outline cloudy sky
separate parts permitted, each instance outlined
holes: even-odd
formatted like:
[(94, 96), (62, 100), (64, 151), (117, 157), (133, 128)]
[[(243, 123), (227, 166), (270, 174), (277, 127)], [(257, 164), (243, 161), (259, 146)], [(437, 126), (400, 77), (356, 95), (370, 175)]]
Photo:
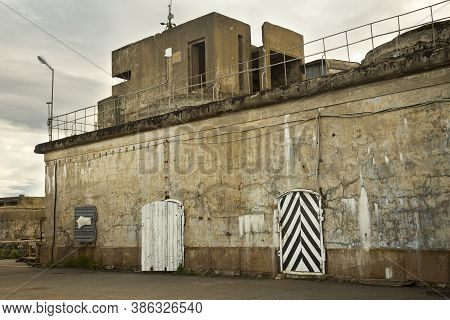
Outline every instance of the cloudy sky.
[[(47, 140), (46, 120), (47, 116), (46, 101), (49, 101), (51, 72), (37, 61), (36, 56), (43, 55), (55, 67), (55, 115), (89, 106), (110, 95), (112, 80), (108, 72), (111, 68), (111, 50), (162, 31), (160, 24), (167, 15), (167, 0), (161, 0), (0, 0), (0, 147), (0, 197), (22, 194), (37, 196), (44, 196), (44, 167), (43, 156), (33, 154), (34, 146)], [(439, 0), (302, 0), (226, 0), (174, 0), (175, 22), (179, 24), (213, 11), (221, 13), (245, 22), (252, 26), (252, 42), (257, 45), (261, 43), (260, 27), (265, 20), (302, 33), (307, 41), (370, 22), (436, 3)], [(30, 20), (85, 56), (94, 64), (81, 57), (28, 21), (24, 17)], [(422, 11), (405, 19), (405, 23), (416, 23), (427, 18), (428, 13)], [(437, 12), (436, 17), (450, 16), (449, 5)], [(352, 59), (362, 59), (365, 50), (352, 52)], [(9, 6), (24, 16), (20, 16), (4, 5)]]

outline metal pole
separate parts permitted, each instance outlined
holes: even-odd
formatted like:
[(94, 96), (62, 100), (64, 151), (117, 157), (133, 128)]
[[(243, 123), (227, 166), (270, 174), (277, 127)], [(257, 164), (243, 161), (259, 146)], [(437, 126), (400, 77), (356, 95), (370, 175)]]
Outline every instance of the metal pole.
[(248, 88), (248, 93), (250, 94), (252, 93), (251, 82), (251, 74), (250, 69), (252, 68), (249, 68), (250, 61), (247, 61), (246, 68), (247, 66), (247, 72)]
[(374, 45), (373, 30), (373, 26), (371, 22), (370, 26), (371, 34), (372, 47), (372, 51), (374, 51)]
[(400, 52), (399, 44), (400, 38), (399, 40), (401, 32), (400, 20), (400, 16), (397, 16), (398, 31), (398, 35), (396, 41), (396, 43), (398, 55), (401, 55), (399, 54)]
[(49, 141), (52, 141), (52, 128), (51, 111), (51, 102), (47, 102), (48, 118), (47, 122), (48, 130)]
[(204, 99), (204, 95), (203, 84), (203, 74), (201, 74), (200, 77), (201, 95), (201, 101), (205, 100)]
[(430, 6), (431, 16), (432, 29), (433, 45), (435, 48), (435, 30), (434, 25), (433, 10), (432, 6)]
[(52, 123), (53, 121), (54, 98), (54, 68), (51, 68), (52, 74), (52, 81), (51, 98), (51, 106), (49, 124), (50, 129), (49, 136), (51, 142), (53, 137), (52, 131), (53, 127)]
[[(74, 116), (74, 122), (75, 132), (75, 136), (77, 133), (77, 111), (75, 111)], [(72, 135), (74, 135), (73, 132), (74, 131), (72, 128)]]
[(51, 98), (51, 102), (46, 104), (48, 104), (48, 119), (47, 123), (49, 134), (49, 141), (52, 141), (53, 117), (54, 96), (54, 69), (46, 60), (43, 56), (37, 56), (38, 61), (48, 67), (52, 72), (52, 79)]
[(235, 80), (233, 76), (232, 66), (230, 66), (230, 77), (232, 77), (232, 87), (231, 96), (234, 97), (234, 96)]
[(284, 51), (283, 55), (284, 69), (285, 84), (286, 86), (288, 85), (287, 76), (286, 61), (286, 55)]
[(350, 62), (350, 55), (349, 50), (348, 35), (348, 31), (345, 31), (346, 41), (346, 45), (348, 57), (348, 61)]
[(305, 74), (305, 80), (307, 80), (308, 79), (307, 74), (306, 60), (305, 53), (305, 45), (303, 41), (303, 62)]
[(186, 82), (186, 99), (189, 99), (189, 79), (187, 79)]
[(174, 102), (175, 99), (175, 83), (173, 83), (172, 86), (172, 96)]

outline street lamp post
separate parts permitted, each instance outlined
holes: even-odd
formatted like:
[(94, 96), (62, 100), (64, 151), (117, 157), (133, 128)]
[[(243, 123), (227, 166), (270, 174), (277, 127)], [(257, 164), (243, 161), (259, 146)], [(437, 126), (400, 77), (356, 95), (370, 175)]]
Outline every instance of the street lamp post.
[(47, 122), (49, 134), (49, 141), (52, 141), (52, 127), (53, 129), (52, 123), (53, 117), (54, 97), (54, 69), (46, 60), (43, 56), (39, 56), (37, 57), (39, 61), (40, 62), (48, 67), (52, 72), (52, 77), (51, 98), (51, 102), (47, 102), (48, 108), (48, 120)]

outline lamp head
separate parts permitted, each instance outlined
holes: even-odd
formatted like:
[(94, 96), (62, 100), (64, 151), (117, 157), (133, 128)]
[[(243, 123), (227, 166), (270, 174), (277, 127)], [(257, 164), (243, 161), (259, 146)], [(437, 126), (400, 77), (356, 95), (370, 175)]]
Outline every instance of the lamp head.
[(39, 62), (45, 65), (52, 70), (54, 69), (51, 66), (46, 60), (43, 56), (39, 56), (37, 57), (39, 61)]

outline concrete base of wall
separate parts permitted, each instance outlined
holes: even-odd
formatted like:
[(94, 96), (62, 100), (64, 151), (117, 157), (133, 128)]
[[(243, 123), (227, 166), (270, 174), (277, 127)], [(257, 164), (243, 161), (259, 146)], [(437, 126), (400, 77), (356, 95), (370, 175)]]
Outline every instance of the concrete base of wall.
[(277, 254), (278, 250), (274, 248), (226, 247), (213, 248), (208, 247), (185, 248), (185, 268), (195, 271), (204, 271), (213, 270), (221, 273), (238, 275), (243, 274), (276, 274), (279, 270), (279, 262)]
[[(407, 280), (412, 280), (419, 283), (424, 282), (449, 285), (449, 251), (444, 250), (428, 251), (397, 250), (387, 249), (374, 249), (367, 251), (360, 249), (329, 249), (325, 252), (327, 256), (326, 265), (326, 275), (344, 278), (359, 279), (384, 279), (400, 281)], [(225, 247), (214, 248), (206, 247), (186, 247), (185, 252), (185, 269), (197, 272), (204, 272), (213, 271), (220, 274), (233, 275), (246, 275), (267, 274), (274, 275), (279, 273), (279, 260), (276, 248), (255, 248)], [(70, 247), (60, 247), (55, 250), (55, 262), (65, 257), (88, 256), (101, 266), (108, 268), (124, 269), (138, 271), (140, 270), (140, 247), (115, 248), (87, 247), (74, 248)], [(39, 252), (41, 264), (49, 264), (51, 260), (51, 247), (42, 247)]]
[[(64, 260), (82, 256), (88, 257), (104, 268), (133, 270), (138, 272), (140, 269), (140, 260), (141, 248), (137, 247), (131, 247), (111, 248), (88, 246), (83, 247), (59, 247), (55, 248), (53, 263), (62, 263)], [(51, 264), (52, 260), (51, 247), (41, 247), (39, 251), (39, 260), (41, 264), (46, 265)]]
[(361, 249), (329, 249), (326, 251), (327, 259), (327, 267), (326, 274), (331, 275), (363, 279), (377, 279), (406, 280), (412, 280), (416, 282), (427, 282), (439, 284), (449, 284), (449, 251), (443, 250), (428, 251), (410, 250), (374, 249), (368, 251)]

